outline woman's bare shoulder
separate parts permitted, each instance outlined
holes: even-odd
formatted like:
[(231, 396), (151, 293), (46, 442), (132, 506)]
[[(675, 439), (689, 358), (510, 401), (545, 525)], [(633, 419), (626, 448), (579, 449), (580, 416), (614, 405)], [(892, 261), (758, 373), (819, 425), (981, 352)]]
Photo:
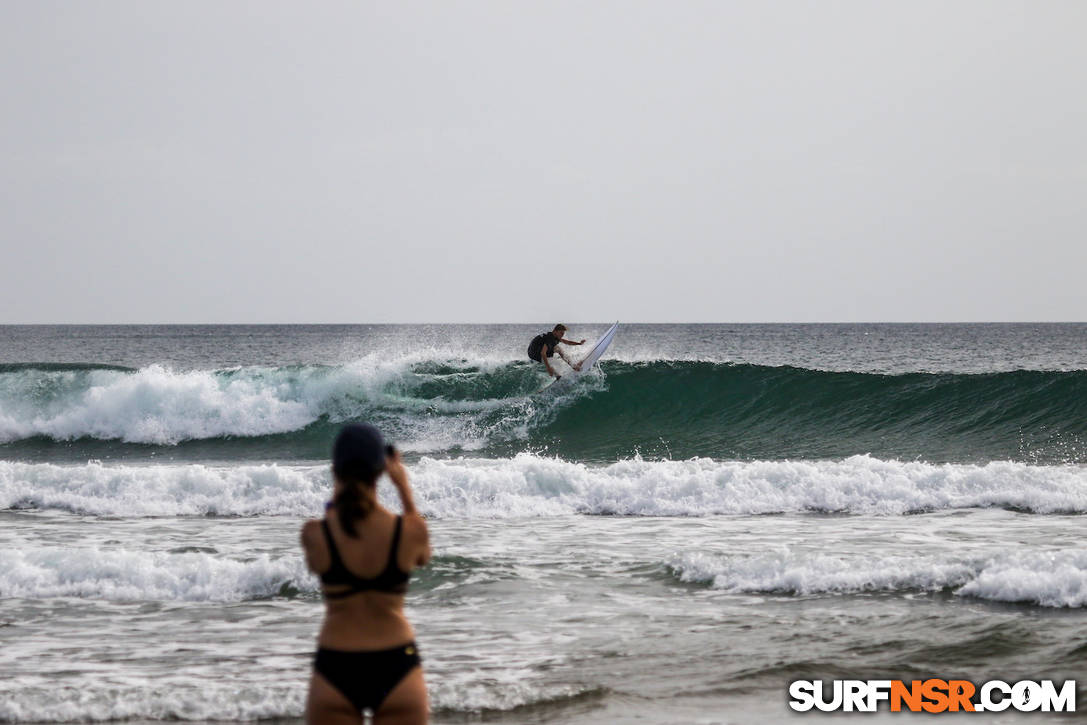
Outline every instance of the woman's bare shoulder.
[(426, 521), (422, 515), (417, 512), (413, 512), (402, 515), (404, 531), (407, 536), (416, 539), (425, 539), (428, 534)]
[(412, 551), (411, 558), (413, 567), (422, 566), (429, 562), (431, 555), (431, 549), (426, 521), (420, 514), (413, 512), (403, 516), (404, 537), (408, 543), (408, 548)]

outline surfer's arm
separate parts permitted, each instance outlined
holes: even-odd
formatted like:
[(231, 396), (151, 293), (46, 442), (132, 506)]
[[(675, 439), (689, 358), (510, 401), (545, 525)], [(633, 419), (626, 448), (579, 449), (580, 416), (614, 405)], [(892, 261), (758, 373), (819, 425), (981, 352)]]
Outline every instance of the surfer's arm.
[(560, 338), (559, 342), (567, 344), (576, 346), (581, 345), (585, 343), (584, 339), (578, 342), (563, 338)]

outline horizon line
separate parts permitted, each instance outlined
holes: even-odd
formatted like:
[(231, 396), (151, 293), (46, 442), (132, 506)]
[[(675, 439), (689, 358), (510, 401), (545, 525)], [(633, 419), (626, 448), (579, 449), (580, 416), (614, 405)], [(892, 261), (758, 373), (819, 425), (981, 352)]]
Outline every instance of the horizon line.
[[(169, 326), (345, 326), (449, 326), (459, 325), (504, 326), (550, 324), (549, 320), (513, 322), (509, 321), (487, 322), (472, 321), (350, 322), (35, 322), (0, 322), (0, 327), (59, 327), (130, 326), (134, 327)], [(1070, 324), (1086, 324), (1086, 320), (928, 320), (798, 321), (659, 321), (651, 322), (618, 320), (621, 325), (957, 325), (970, 324), (993, 325)], [(571, 321), (566, 324), (582, 325), (611, 324), (617, 320), (604, 321)]]

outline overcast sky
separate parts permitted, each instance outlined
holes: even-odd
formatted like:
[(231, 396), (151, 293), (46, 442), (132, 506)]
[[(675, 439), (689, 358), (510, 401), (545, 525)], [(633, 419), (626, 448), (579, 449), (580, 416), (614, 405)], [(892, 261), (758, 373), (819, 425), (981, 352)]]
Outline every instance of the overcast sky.
[(0, 5), (0, 323), (256, 322), (821, 321), (1087, 321), (1087, 2), (906, 1), (564, 2), (54, 2), (8, 0)]

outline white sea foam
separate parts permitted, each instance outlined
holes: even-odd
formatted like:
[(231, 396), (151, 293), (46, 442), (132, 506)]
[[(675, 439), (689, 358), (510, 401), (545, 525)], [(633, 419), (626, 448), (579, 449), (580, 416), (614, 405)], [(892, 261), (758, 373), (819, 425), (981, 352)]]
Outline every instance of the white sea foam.
[[(9, 692), (0, 684), (0, 722), (93, 722), (127, 720), (202, 721), (249, 721), (282, 718), (299, 719), (304, 716), (308, 664), (294, 672), (286, 672), (287, 681), (280, 685), (267, 681), (238, 683), (236, 675), (222, 683), (206, 677), (193, 684), (193, 678), (156, 677), (154, 684), (142, 685), (90, 682), (80, 689), (35, 686), (19, 687)], [(428, 692), (432, 706), (435, 710), (468, 713), (489, 710), (509, 710), (529, 704), (565, 699), (586, 692), (588, 688), (573, 686), (550, 686), (540, 683), (536, 674), (512, 668), (484, 673), (454, 667), (447, 674), (431, 659)]]
[(695, 552), (676, 554), (667, 563), (682, 582), (708, 583), (714, 588), (735, 592), (768, 592), (806, 595), (821, 593), (842, 593), (912, 589), (921, 590), (936, 590), (965, 584), (976, 571), (976, 565), (963, 561), (949, 561), (927, 557), (884, 556), (869, 558), (854, 556), (817, 555), (790, 551), (786, 546), (776, 551), (752, 556), (724, 556)]
[(25, 547), (0, 551), (0, 598), (28, 598), (32, 599), (66, 597), (115, 601), (239, 601), (274, 596), (286, 586), (298, 591), (317, 591), (317, 580), (307, 571), (300, 555), (274, 559), (262, 555), (243, 562), (201, 552), (173, 553), (97, 548)]
[(554, 702), (576, 697), (594, 689), (586, 686), (568, 685), (551, 685), (541, 682), (540, 672), (526, 667), (510, 666), (508, 662), (501, 667), (489, 667), (482, 671), (473, 669), (465, 671), (457, 661), (453, 667), (439, 665), (428, 674), (428, 693), (435, 708), (457, 712), (503, 711), (543, 702)]
[[(443, 447), (463, 442), (467, 448), (474, 442), (472, 426), (456, 420), (456, 414), (482, 413), (511, 405), (518, 399), (451, 400), (413, 397), (412, 389), (427, 380), (427, 374), (413, 372), (412, 366), (428, 360), (409, 356), (387, 361), (371, 356), (343, 366), (251, 367), (223, 370), (177, 371), (157, 364), (135, 371), (103, 370), (46, 371), (30, 369), (0, 374), (0, 443), (40, 436), (66, 441), (86, 437), (138, 443), (171, 445), (188, 440), (202, 440), (227, 436), (248, 437), (287, 433), (301, 430), (325, 416), (334, 421), (358, 417), (382, 408), (401, 412), (401, 422), (412, 427), (408, 439), (440, 438)], [(422, 414), (429, 412), (446, 413), (435, 421)], [(457, 429), (454, 436), (438, 435), (452, 426)]]
[(439, 517), (498, 517), (573, 513), (662, 516), (825, 511), (893, 515), (916, 511), (984, 507), (1015, 507), (1042, 513), (1087, 511), (1087, 466), (1035, 466), (1006, 462), (975, 465), (908, 463), (856, 456), (840, 461), (779, 461), (723, 462), (704, 459), (681, 461), (647, 461), (635, 458), (600, 467), (525, 454), (503, 460), (458, 459), (444, 460), (425, 459), (415, 468), (417, 487), (426, 510)]
[[(176, 443), (181, 440), (232, 435), (250, 436), (294, 431), (317, 419), (306, 400), (289, 394), (292, 380), (268, 381), (262, 369), (253, 369), (244, 376), (218, 375), (209, 371), (176, 372), (160, 366), (151, 366), (132, 373), (110, 370), (50, 372), (27, 371), (6, 375), (0, 407), (0, 440), (8, 441), (38, 435), (61, 439), (90, 437), (148, 443)], [(25, 386), (47, 385), (59, 391), (50, 401), (43, 401)], [(13, 377), (24, 378), (17, 385), (6, 379)]]
[(997, 560), (989, 564), (974, 578), (959, 590), (959, 594), (998, 601), (1034, 603), (1050, 607), (1087, 607), (1087, 550), (1066, 550), (1051, 552), (1034, 552)]
[(0, 722), (93, 722), (126, 720), (243, 721), (302, 717), (306, 693), (304, 673), (299, 671), (298, 681), (279, 685), (267, 682), (238, 683), (236, 676), (219, 682), (210, 679), (195, 686), (160, 677), (145, 685), (119, 684), (115, 682), (93, 682), (82, 688), (50, 686), (44, 687), (20, 687), (9, 693), (0, 688)]
[(769, 553), (747, 556), (723, 556), (694, 551), (675, 555), (666, 563), (681, 581), (706, 583), (714, 588), (732, 592), (797, 594), (802, 595), (914, 590), (931, 591), (950, 589), (956, 594), (1004, 602), (1030, 603), (1050, 607), (1087, 607), (1087, 549), (1015, 553), (1000, 552), (971, 557), (941, 556), (873, 556), (816, 554), (791, 551), (787, 546)]
[[(691, 551), (674, 554), (666, 563), (681, 581), (703, 583), (730, 592), (763, 592), (808, 595), (873, 592), (954, 590), (957, 595), (1007, 602), (1024, 602), (1050, 607), (1087, 607), (1087, 549), (960, 552), (918, 555), (809, 552), (784, 546), (763, 553), (728, 555)], [(275, 596), (285, 590), (314, 593), (319, 586), (298, 554), (274, 558), (264, 555), (242, 560), (201, 552), (152, 552), (120, 548), (40, 546), (29, 545), (0, 551), (0, 598), (43, 599), (65, 597), (114, 601), (196, 601), (235, 602)]]
[(132, 517), (161, 516), (197, 516), (308, 515), (319, 511), (329, 495), (330, 480), (327, 465), (313, 466), (244, 465), (215, 467), (202, 465), (109, 466), (94, 462), (81, 466), (0, 462), (0, 509), (25, 508), (61, 510), (84, 514)]
[[(593, 466), (522, 453), (511, 459), (423, 459), (410, 467), (418, 502), (425, 515), (438, 518), (497, 518), (578, 514), (601, 515), (684, 516), (819, 511), (890, 515), (919, 511), (1005, 506), (1040, 513), (1087, 512), (1087, 466), (1038, 466), (1009, 462), (973, 465), (886, 461), (860, 455), (839, 461), (779, 461), (723, 462), (700, 458), (683, 461), (624, 460), (607, 466)], [(327, 465), (308, 466), (106, 465), (65, 466), (0, 462), (0, 509), (38, 508), (117, 516), (209, 515), (318, 515), (331, 489)], [(389, 486), (380, 487), (385, 503), (396, 502)]]

